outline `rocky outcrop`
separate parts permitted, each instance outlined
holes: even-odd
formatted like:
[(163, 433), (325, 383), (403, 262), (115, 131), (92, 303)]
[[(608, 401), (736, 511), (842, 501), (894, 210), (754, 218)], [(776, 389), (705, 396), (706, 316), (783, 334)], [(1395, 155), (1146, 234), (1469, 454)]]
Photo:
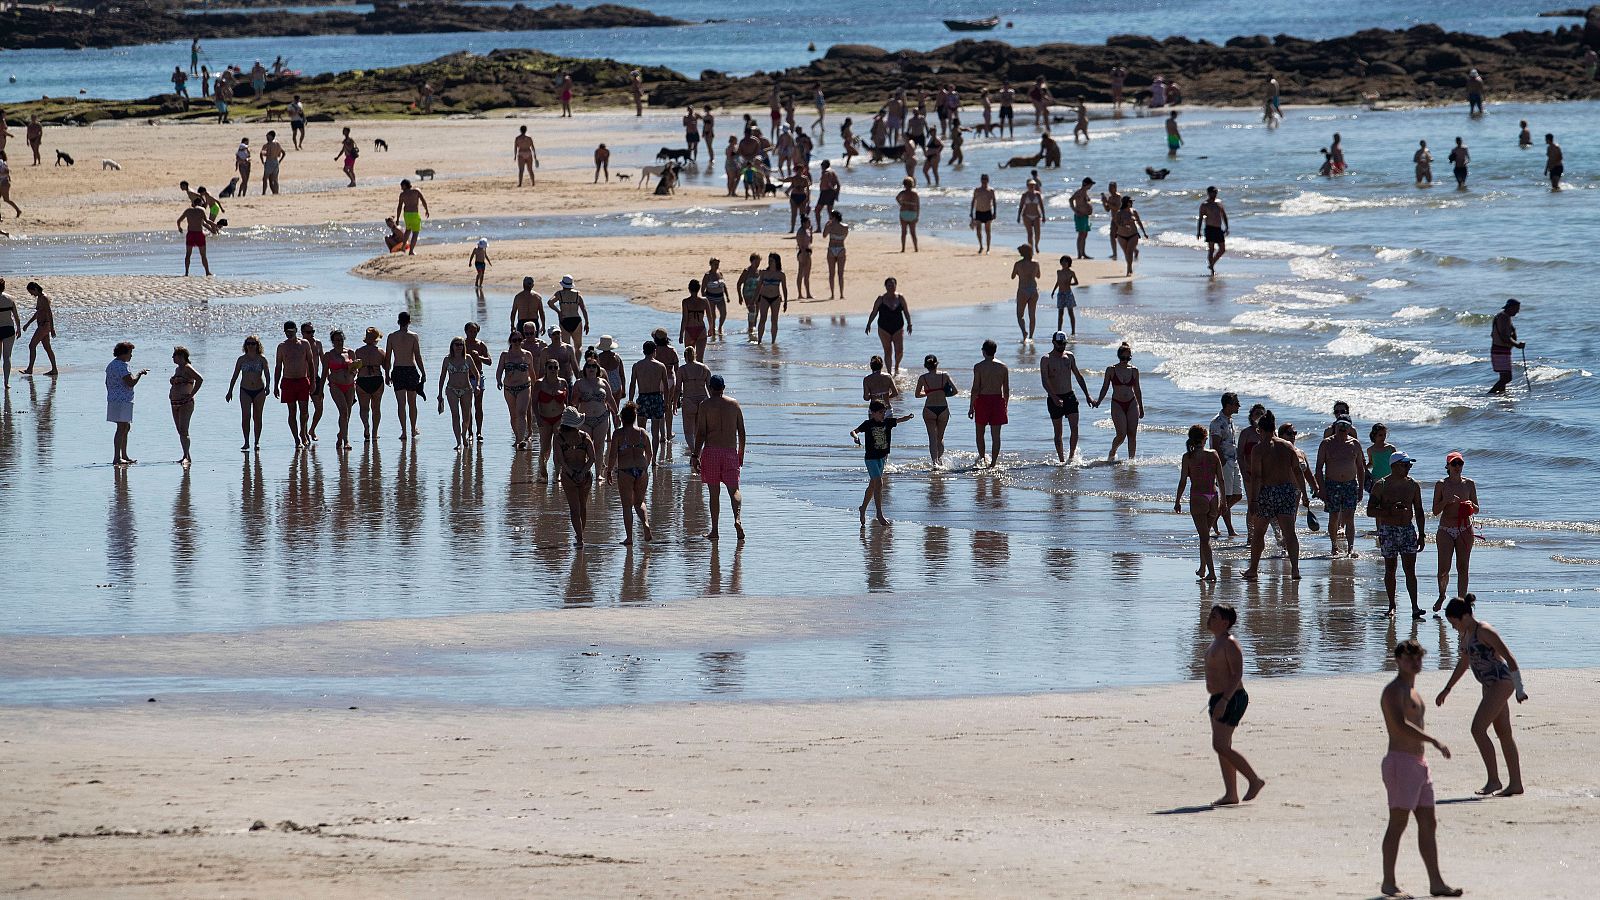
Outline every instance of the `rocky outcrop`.
[(1060, 44), (1016, 48), (1002, 42), (965, 40), (929, 51), (890, 51), (863, 45), (840, 45), (809, 65), (743, 78), (714, 77), (697, 82), (652, 87), (651, 104), (670, 107), (704, 102), (747, 105), (764, 103), (775, 78), (792, 93), (806, 95), (817, 85), (835, 103), (879, 103), (895, 88), (926, 89), (949, 83), (967, 95), (1007, 83), (1019, 86), (1043, 75), (1058, 102), (1082, 96), (1090, 102), (1110, 101), (1109, 70), (1118, 64), (1128, 69), (1127, 95), (1130, 100), (1147, 91), (1155, 75), (1179, 79), (1186, 102), (1221, 105), (1259, 105), (1267, 78), (1276, 76), (1287, 102), (1350, 104), (1373, 100), (1425, 103), (1461, 100), (1471, 69), (1479, 69), (1493, 98), (1542, 100), (1600, 98), (1600, 83), (1586, 77), (1582, 56), (1588, 47), (1600, 48), (1600, 8), (1587, 9), (1583, 26), (1562, 26), (1551, 32), (1515, 32), (1496, 37), (1448, 32), (1428, 24), (1402, 30), (1370, 29), (1330, 40), (1310, 41), (1286, 35), (1237, 37), (1221, 45), (1179, 37), (1161, 40), (1141, 35), (1114, 35), (1101, 45)]
[(191, 16), (162, 6), (132, 3), (105, 4), (88, 13), (50, 12), (42, 8), (26, 7), (0, 14), (0, 49), (72, 49), (121, 46), (168, 41), (176, 37), (220, 38), (357, 34), (386, 34), (550, 30), (585, 28), (676, 26), (689, 23), (631, 7), (609, 4), (581, 8), (561, 3), (536, 9), (519, 4), (509, 7), (468, 5), (446, 2), (395, 3), (379, 0), (372, 12), (329, 11), (306, 14), (282, 12), (228, 12)]

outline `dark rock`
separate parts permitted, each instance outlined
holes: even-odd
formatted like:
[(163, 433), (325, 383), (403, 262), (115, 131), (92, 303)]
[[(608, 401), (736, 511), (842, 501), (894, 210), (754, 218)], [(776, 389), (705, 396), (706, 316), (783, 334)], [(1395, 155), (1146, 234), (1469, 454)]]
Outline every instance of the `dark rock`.
[(1406, 70), (1397, 64), (1380, 60), (1369, 63), (1368, 68), (1369, 73), (1375, 75), (1386, 75), (1403, 76), (1407, 74)]
[(889, 53), (882, 49), (871, 45), (853, 44), (843, 44), (830, 47), (823, 58), (827, 59), (864, 60), (880, 60), (890, 57)]

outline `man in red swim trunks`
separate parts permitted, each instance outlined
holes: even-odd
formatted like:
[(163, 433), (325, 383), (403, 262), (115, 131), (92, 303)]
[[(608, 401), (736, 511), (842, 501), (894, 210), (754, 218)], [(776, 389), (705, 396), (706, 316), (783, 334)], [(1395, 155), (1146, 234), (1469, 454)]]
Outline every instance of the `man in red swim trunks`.
[(720, 506), (720, 485), (727, 488), (733, 512), (735, 529), (740, 542), (745, 536), (741, 519), (742, 499), (739, 488), (740, 469), (744, 460), (747, 438), (741, 406), (734, 398), (725, 396), (725, 379), (717, 374), (708, 380), (709, 397), (699, 402), (693, 436), (692, 456), (698, 465), (702, 483), (710, 489), (711, 528), (707, 540), (717, 541)]
[(302, 338), (296, 323), (288, 320), (284, 325), (285, 340), (277, 346), (274, 393), (288, 408), (288, 423), (297, 449), (309, 445), (309, 403), (313, 385), (312, 374), (314, 370), (313, 345)]
[(196, 195), (191, 195), (191, 207), (186, 209), (178, 218), (176, 223), (178, 230), (185, 232), (185, 276), (189, 275), (194, 250), (198, 250), (206, 276), (211, 276), (206, 247), (206, 233), (208, 229), (215, 231), (215, 227), (208, 218), (204, 199)]
[(972, 387), (969, 396), (969, 418), (975, 419), (978, 465), (982, 466), (985, 453), (985, 431), (987, 427), (992, 438), (992, 450), (989, 454), (988, 466), (992, 467), (997, 464), (1001, 448), (1001, 427), (1007, 424), (1007, 406), (1009, 399), (1009, 370), (1005, 364), (994, 359), (998, 345), (992, 340), (986, 340), (982, 346), (983, 359), (974, 366)]

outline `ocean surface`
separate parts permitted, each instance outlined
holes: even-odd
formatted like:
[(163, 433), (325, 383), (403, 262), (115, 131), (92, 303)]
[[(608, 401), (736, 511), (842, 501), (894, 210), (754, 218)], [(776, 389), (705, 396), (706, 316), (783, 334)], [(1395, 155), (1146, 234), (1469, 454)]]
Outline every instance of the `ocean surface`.
[[(1187, 109), (1183, 153), (1168, 161), (1157, 118), (1095, 119), (1091, 144), (1064, 147), (1064, 168), (1044, 172), (1050, 215), (1044, 235), (1046, 263), (1070, 246), (1067, 193), (1085, 174), (1131, 191), (1151, 231), (1136, 282), (1082, 288), (1075, 348), (1095, 390), (1119, 340), (1134, 345), (1148, 408), (1137, 462), (1107, 465), (1108, 407), (1084, 410), (1084, 460), (1056, 466), (1036, 367), (1041, 345), (1019, 344), (1007, 284), (958, 308), (917, 311), (908, 359), (934, 351), (964, 389), (982, 338), (998, 339), (1015, 388), (1002, 467), (977, 472), (963, 397), (953, 403), (948, 471), (930, 469), (920, 417), (897, 430), (888, 495), (892, 528), (858, 528), (862, 462), (846, 433), (862, 419), (859, 380), (879, 345), (852, 318), (786, 318), (778, 347), (714, 343), (709, 360), (745, 406), (753, 443), (744, 477), (749, 541), (706, 545), (707, 500), (680, 447), (650, 499), (660, 543), (624, 551), (613, 492), (599, 492), (586, 553), (572, 553), (560, 489), (533, 482), (529, 456), (512, 452), (500, 398), (488, 397), (488, 443), (458, 457), (446, 421), (425, 404), (421, 442), (401, 445), (390, 408), (381, 441), (340, 458), (327, 420), (315, 452), (293, 454), (276, 403), (268, 403), (265, 451), (239, 454), (237, 410), (220, 399), (242, 336), (304, 318), (351, 333), (411, 310), (432, 369), (463, 321), (503, 321), (510, 296), (460, 287), (369, 282), (348, 273), (373, 251), (369, 229), (239, 223), (211, 246), (223, 277), (295, 281), (306, 289), (254, 298), (59, 308), (63, 377), (14, 380), (0, 407), (0, 523), (9, 562), (0, 582), (0, 634), (31, 649), (0, 661), (0, 703), (114, 703), (175, 694), (302, 703), (463, 702), (574, 705), (714, 698), (844, 698), (1064, 690), (1195, 677), (1201, 613), (1214, 598), (1238, 603), (1252, 675), (1371, 671), (1395, 637), (1416, 634), (1449, 666), (1454, 645), (1441, 622), (1388, 622), (1370, 520), (1362, 518), (1361, 559), (1329, 561), (1324, 536), (1303, 534), (1305, 581), (1295, 584), (1270, 560), (1258, 585), (1240, 583), (1242, 542), (1223, 547), (1220, 586), (1195, 585), (1191, 520), (1170, 511), (1184, 429), (1210, 419), (1228, 388), (1317, 436), (1335, 399), (1350, 401), (1360, 432), (1384, 420), (1427, 490), (1449, 450), (1463, 450), (1483, 501), (1472, 585), (1526, 666), (1594, 664), (1587, 635), (1600, 619), (1600, 513), (1581, 498), (1595, 495), (1594, 449), (1600, 442), (1600, 330), (1590, 309), (1600, 270), (1591, 246), (1600, 224), (1593, 146), (1600, 145), (1600, 105), (1493, 105), (1477, 120), (1458, 110), (1295, 109), (1276, 131), (1247, 111)], [(154, 662), (135, 676), (85, 647), (190, 634), (370, 635), (415, 618), (435, 619), (452, 638), (372, 651), (356, 636), (333, 665), (237, 670), (220, 653), (208, 667)], [(735, 204), (664, 215), (434, 221), (429, 241), (603, 234), (630, 241), (688, 230), (771, 233), (757, 245), (731, 240), (724, 260), (783, 247), (784, 209)], [(182, 249), (169, 233), (97, 237), (15, 237), (0, 246), (3, 271), (70, 274), (177, 273)], [(726, 597), (731, 633), (548, 638), (474, 616), (693, 602)], [(109, 346), (131, 338), (155, 381), (141, 389), (132, 470), (111, 469), (101, 383)], [(924, 193), (924, 231), (964, 242), (966, 197), (979, 175), (1036, 138), (968, 142), (968, 165)], [(169, 346), (183, 342), (208, 380), (195, 421), (195, 466), (183, 471), (163, 399)], [(1521, 297), (1528, 364), (1506, 398), (1488, 398), (1488, 317), (1510, 296)], [(889, 232), (898, 167), (862, 167), (846, 175), (841, 209), (860, 230)], [(1409, 154), (1420, 137), (1441, 150), (1460, 134), (1473, 151), (1469, 188), (1413, 186)], [(1234, 223), (1229, 254), (1209, 279), (1192, 228), (1205, 185), (1217, 184)], [(596, 331), (630, 341), (676, 318), (605, 296), (591, 296)], [(1568, 190), (1553, 195), (1541, 180), (1542, 152), (1515, 146), (1519, 118), (1567, 146)], [(677, 127), (666, 117), (613, 119), (636, 136), (612, 144), (619, 159), (644, 153)], [(1316, 177), (1317, 149), (1341, 131), (1352, 172), (1338, 180)], [(806, 628), (760, 627), (803, 601)], [(1419, 557), (1424, 603), (1433, 596), (1433, 550)], [(1022, 173), (998, 172), (1002, 202), (1014, 202)], [(328, 187), (299, 180), (295, 156), (284, 165), (291, 191)], [(1021, 237), (1003, 214), (997, 249)], [(1174, 171), (1159, 184), (1141, 174), (1152, 163)], [(1090, 252), (1108, 249), (1102, 216)]]
[[(1285, 33), (1306, 38), (1327, 38), (1371, 27), (1393, 28), (1433, 22), (1449, 30), (1495, 35), (1515, 30), (1549, 30), (1576, 20), (1539, 17), (1539, 13), (1562, 5), (1548, 0), (1417, 0), (1400, 5), (1386, 0), (1357, 0), (1329, 5), (1280, 0), (1241, 4), (1219, 0), (1081, 0), (1074, 2), (989, 3), (984, 0), (927, 0), (912, 4), (877, 4), (822, 0), (807, 3), (775, 2), (745, 8), (714, 0), (641, 0), (633, 5), (698, 24), (671, 28), (607, 29), (502, 33), (485, 32), (403, 35), (246, 38), (203, 41), (203, 60), (214, 72), (231, 63), (248, 69), (256, 58), (269, 65), (279, 55), (307, 75), (417, 63), (462, 50), (484, 53), (492, 49), (530, 47), (576, 57), (615, 57), (632, 63), (668, 66), (693, 78), (708, 69), (738, 74), (803, 65), (837, 43), (866, 43), (890, 49), (931, 49), (962, 37), (945, 29), (942, 19), (1000, 15), (1010, 24), (983, 35), (1023, 46), (1062, 41), (1097, 43), (1114, 34), (1181, 35), (1220, 42), (1237, 35)], [(175, 35), (169, 43), (110, 49), (0, 51), (0, 103), (80, 94), (115, 99), (140, 98), (169, 90), (172, 67), (189, 63), (189, 36)]]

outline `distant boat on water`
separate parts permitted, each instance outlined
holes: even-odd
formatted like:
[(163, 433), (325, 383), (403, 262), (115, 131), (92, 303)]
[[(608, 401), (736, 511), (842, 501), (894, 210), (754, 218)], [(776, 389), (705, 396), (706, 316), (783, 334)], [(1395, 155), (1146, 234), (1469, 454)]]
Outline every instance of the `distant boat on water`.
[(984, 31), (991, 30), (998, 26), (1001, 20), (999, 16), (993, 16), (983, 19), (949, 19), (943, 20), (945, 26), (952, 31)]

